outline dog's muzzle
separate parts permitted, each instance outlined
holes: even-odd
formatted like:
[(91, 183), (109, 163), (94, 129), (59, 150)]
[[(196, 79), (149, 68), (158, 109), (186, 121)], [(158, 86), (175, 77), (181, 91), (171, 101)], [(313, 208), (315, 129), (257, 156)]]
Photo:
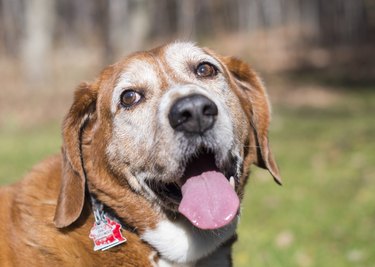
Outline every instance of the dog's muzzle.
[(179, 131), (186, 133), (193, 134), (202, 134), (208, 130), (212, 128), (216, 120), (218, 113), (218, 109), (215, 103), (211, 100), (205, 96), (200, 94), (193, 94), (178, 99), (172, 106), (169, 112), (168, 116), (170, 125), (174, 130)]
[(191, 141), (190, 145), (196, 152), (192, 155), (186, 156), (184, 162), (181, 162), (184, 170), (174, 183), (165, 184), (156, 191), (166, 199), (174, 199), (178, 207), (178, 211), (188, 219), (192, 224), (201, 229), (208, 230), (217, 229), (226, 226), (236, 217), (239, 207), (239, 199), (235, 191), (235, 184), (234, 177), (236, 173), (235, 169), (237, 165), (234, 161), (231, 156), (228, 156), (224, 164), (217, 164), (219, 161), (215, 152), (220, 147), (212, 147), (204, 143), (213, 136), (208, 130), (214, 131), (215, 122), (219, 119), (218, 106), (208, 97), (202, 94), (193, 93), (179, 98), (172, 104), (169, 110), (168, 117), (170, 125), (176, 133), (185, 135), (180, 139), (185, 139)]

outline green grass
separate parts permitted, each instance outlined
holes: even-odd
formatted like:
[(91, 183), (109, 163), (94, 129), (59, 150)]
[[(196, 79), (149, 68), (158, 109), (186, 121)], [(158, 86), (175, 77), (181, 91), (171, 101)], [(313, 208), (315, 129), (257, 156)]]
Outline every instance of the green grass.
[(23, 128), (16, 125), (8, 124), (0, 130), (0, 184), (7, 184), (20, 179), (30, 170), (32, 166), (44, 158), (50, 155), (55, 154), (60, 152), (61, 140), (60, 129), (60, 123), (54, 122), (46, 124), (39, 125), (34, 128)]
[(275, 125), (272, 129), (271, 144), (281, 169), (285, 184), (281, 187), (274, 185), (266, 171), (255, 170), (248, 185), (242, 212), (243, 216), (240, 223), (239, 240), (235, 247), (235, 266), (289, 266), (313, 267), (332, 266), (342, 267), (349, 266), (375, 266), (375, 118), (375, 93), (367, 92), (366, 95), (348, 94), (343, 102), (331, 108), (322, 110), (308, 109), (289, 109), (281, 106), (274, 109), (274, 121)]
[[(274, 107), (274, 117), (271, 130), (271, 146), (279, 164), (284, 182), (284, 186), (280, 187), (273, 183), (270, 175), (265, 171), (254, 168), (247, 190), (242, 209), (242, 215), (239, 228), (239, 239), (234, 248), (235, 266), (270, 267), (291, 267), (295, 266), (308, 267), (375, 267), (375, 261), (375, 111), (375, 92), (368, 91), (357, 93), (346, 92), (343, 100), (332, 107), (323, 109), (305, 108), (290, 108), (283, 106)], [(37, 162), (46, 156), (60, 151), (61, 140), (58, 122), (27, 129), (9, 125), (0, 131), (0, 183), (5, 184), (18, 179)]]

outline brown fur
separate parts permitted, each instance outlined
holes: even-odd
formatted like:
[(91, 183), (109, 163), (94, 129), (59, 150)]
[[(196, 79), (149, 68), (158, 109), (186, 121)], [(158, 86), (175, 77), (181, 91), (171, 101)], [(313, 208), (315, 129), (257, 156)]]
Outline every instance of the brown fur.
[[(131, 188), (127, 180), (127, 173), (122, 173), (116, 168), (112, 168), (105, 157), (106, 151), (106, 141), (111, 138), (112, 116), (108, 110), (110, 103), (110, 95), (98, 94), (107, 88), (113, 88), (127, 60), (107, 67), (93, 84), (82, 83), (76, 91), (74, 101), (63, 123), (63, 145), (61, 155), (49, 158), (37, 166), (20, 182), (0, 190), (0, 265), (7, 266), (151, 266), (150, 259), (154, 252), (156, 262), (158, 256), (152, 247), (142, 241), (139, 237), (146, 229), (153, 229), (162, 217), (157, 207), (141, 194)], [(269, 105), (265, 90), (259, 78), (245, 62), (232, 58), (222, 58), (207, 50), (222, 62), (225, 74), (247, 117), (247, 129), (244, 133), (244, 167), (239, 192), (241, 196), (249, 173), (251, 164), (255, 163), (264, 168), (268, 169), (277, 182), (281, 183), (279, 172), (270, 150), (267, 136), (270, 118)], [(102, 252), (94, 252), (92, 241), (88, 236), (94, 221), (90, 203), (85, 192), (86, 185), (91, 194), (95, 195), (99, 200), (114, 211), (118, 218), (133, 229), (125, 234), (127, 241), (125, 245), (118, 246)], [(151, 60), (145, 54), (140, 53), (132, 56), (140, 60)], [(161, 83), (162, 88), (169, 86), (166, 79), (160, 71)], [(156, 56), (164, 50), (160, 48), (149, 52)], [(222, 245), (231, 247), (234, 238)], [(179, 77), (172, 78), (179, 82)]]
[(278, 168), (269, 146), (268, 135), (268, 128), (270, 121), (270, 107), (265, 88), (259, 77), (256, 74), (250, 67), (249, 65), (238, 59), (229, 57), (222, 58), (222, 60), (232, 74), (234, 79), (238, 86), (233, 87), (239, 98), (243, 109), (246, 113), (255, 136), (250, 135), (248, 143), (253, 144), (255, 143), (259, 145), (258, 151), (253, 151), (245, 160), (246, 164), (244, 165), (249, 167), (252, 162), (255, 154), (256, 156), (255, 163), (260, 167), (268, 169), (271, 174), (277, 183), (281, 185), (282, 183)]

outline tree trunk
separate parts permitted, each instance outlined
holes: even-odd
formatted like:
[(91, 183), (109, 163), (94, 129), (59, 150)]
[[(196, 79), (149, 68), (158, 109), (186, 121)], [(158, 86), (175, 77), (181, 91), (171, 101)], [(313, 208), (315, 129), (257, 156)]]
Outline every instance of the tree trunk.
[(12, 56), (16, 56), (19, 48), (19, 39), (21, 32), (22, 26), (21, 28), (22, 20), (22, 13), (21, 2), (18, 0), (1, 0), (1, 11), (0, 16), (1, 16), (0, 20), (2, 25), (0, 26), (3, 35), (2, 38), (5, 52)]
[(26, 77), (31, 81), (38, 82), (45, 78), (48, 74), (49, 70), (48, 66), (49, 62), (48, 60), (51, 53), (54, 24), (54, 14), (55, 16), (54, 8), (55, 0), (27, 0), (25, 3), (25, 30), (22, 45), (22, 59)]
[(177, 19), (178, 19), (177, 24), (177, 29), (183, 39), (187, 39), (187, 40), (196, 38), (195, 37), (195, 19), (196, 21), (195, 14), (195, 1), (193, 0), (182, 0), (177, 2), (177, 10), (178, 14)]

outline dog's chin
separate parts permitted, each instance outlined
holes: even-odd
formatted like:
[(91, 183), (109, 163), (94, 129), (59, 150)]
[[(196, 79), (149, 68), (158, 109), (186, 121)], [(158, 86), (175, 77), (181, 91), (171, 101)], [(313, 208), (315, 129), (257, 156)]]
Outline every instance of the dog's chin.
[[(192, 156), (188, 158), (182, 163), (181, 174), (173, 177), (172, 182), (167, 182), (157, 181), (153, 179), (147, 180), (146, 183), (150, 189), (154, 192), (157, 197), (160, 204), (166, 211), (174, 216), (180, 216), (183, 199), (183, 193), (188, 194), (186, 192), (187, 184), (192, 183), (192, 181), (198, 177), (204, 176), (201, 183), (206, 183), (206, 179), (210, 179), (215, 181), (209, 183), (205, 184), (205, 192), (210, 194), (211, 190), (210, 186), (215, 187), (217, 183), (229, 184), (235, 194), (236, 187), (239, 175), (237, 171), (238, 160), (230, 156), (223, 160), (219, 160), (213, 151), (203, 148), (201, 148)], [(221, 181), (215, 182), (216, 177), (211, 179), (210, 176), (215, 176), (217, 174)], [(191, 219), (193, 225), (195, 220)], [(194, 191), (193, 194), (197, 194)], [(228, 188), (227, 184), (225, 187)]]

